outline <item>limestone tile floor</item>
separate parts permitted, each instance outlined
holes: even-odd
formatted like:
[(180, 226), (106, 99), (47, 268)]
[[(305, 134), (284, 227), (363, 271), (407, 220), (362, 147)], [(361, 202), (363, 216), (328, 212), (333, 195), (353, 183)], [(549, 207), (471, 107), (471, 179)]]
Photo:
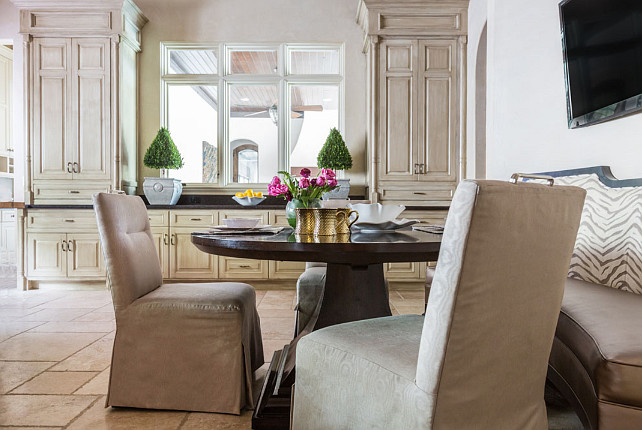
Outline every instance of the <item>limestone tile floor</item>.
[[(19, 292), (13, 288), (2, 288), (0, 292), (0, 429), (20, 428), (61, 429), (250, 429), (251, 412), (247, 411), (240, 416), (215, 414), (104, 408), (115, 323), (110, 294), (106, 291), (50, 290)], [(261, 322), (266, 360), (293, 337), (295, 292), (291, 290), (273, 291), (257, 291), (257, 301)], [(392, 291), (390, 298), (393, 314), (423, 313), (423, 291)]]

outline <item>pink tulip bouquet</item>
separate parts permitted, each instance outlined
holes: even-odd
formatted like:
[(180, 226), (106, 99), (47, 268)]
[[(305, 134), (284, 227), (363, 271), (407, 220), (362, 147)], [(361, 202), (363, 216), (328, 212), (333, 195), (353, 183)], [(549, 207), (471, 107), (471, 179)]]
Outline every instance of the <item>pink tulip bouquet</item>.
[(336, 173), (330, 169), (322, 169), (318, 176), (314, 178), (310, 178), (311, 171), (307, 168), (303, 168), (300, 172), (300, 178), (294, 177), (287, 172), (283, 171), (277, 172), (283, 175), (283, 182), (278, 176), (274, 176), (268, 187), (268, 194), (272, 196), (281, 196), (289, 202), (295, 199), (302, 201), (303, 207), (307, 208), (311, 202), (320, 199), (323, 194), (337, 188)]

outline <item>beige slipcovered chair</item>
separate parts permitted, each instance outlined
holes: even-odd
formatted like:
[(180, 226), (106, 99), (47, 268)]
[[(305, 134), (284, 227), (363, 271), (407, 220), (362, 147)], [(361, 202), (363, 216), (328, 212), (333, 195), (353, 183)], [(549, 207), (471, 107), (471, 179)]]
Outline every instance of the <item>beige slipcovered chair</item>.
[(547, 429), (547, 420), (544, 393), (548, 359), (562, 299), (564, 286), (586, 192), (576, 187), (551, 187), (529, 183), (512, 184), (494, 181), (464, 181), (459, 185), (450, 210), (425, 318), (418, 315), (395, 316), (348, 323), (322, 329), (302, 338), (297, 348), (293, 419), (293, 429)]
[(252, 384), (254, 371), (264, 363), (259, 318), (256, 308), (255, 291), (251, 286), (239, 283), (164, 284), (145, 205), (138, 196), (99, 193), (93, 199), (104, 256), (111, 288), (117, 326), (113, 349), (107, 406), (115, 406), (212, 412), (239, 414), (242, 408), (253, 406)]

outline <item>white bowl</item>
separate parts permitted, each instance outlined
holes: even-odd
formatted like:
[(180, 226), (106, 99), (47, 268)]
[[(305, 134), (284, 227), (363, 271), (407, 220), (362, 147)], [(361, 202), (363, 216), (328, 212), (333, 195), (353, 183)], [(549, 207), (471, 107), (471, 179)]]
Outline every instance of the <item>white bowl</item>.
[(363, 223), (374, 224), (379, 224), (393, 221), (405, 210), (405, 206), (401, 205), (383, 205), (379, 203), (373, 204), (349, 204), (348, 206), (359, 213), (359, 218), (357, 224)]
[(227, 227), (234, 228), (252, 228), (257, 226), (261, 220), (261, 218), (229, 218), (227, 219), (223, 219), (222, 221)]
[(233, 196), (232, 198), (238, 203), (244, 206), (253, 206), (257, 205), (266, 199), (264, 198), (266, 197), (239, 197)]

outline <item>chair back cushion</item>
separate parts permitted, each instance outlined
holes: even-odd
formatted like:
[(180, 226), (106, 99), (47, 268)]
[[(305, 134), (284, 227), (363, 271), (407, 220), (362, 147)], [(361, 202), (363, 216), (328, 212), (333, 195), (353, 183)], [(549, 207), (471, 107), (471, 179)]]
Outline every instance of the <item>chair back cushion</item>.
[(146, 208), (140, 197), (115, 194), (98, 193), (93, 198), (94, 207), (108, 276), (111, 286), (114, 305), (115, 310), (123, 309), (135, 300), (159, 287), (162, 283), (162, 273), (157, 251), (154, 244)]
[(434, 428), (546, 428), (546, 412), (543, 397), (548, 358), (560, 309), (565, 281), (581, 214), (585, 191), (574, 187), (553, 187), (530, 183), (513, 184), (495, 181), (464, 181), (459, 186), (453, 200), (446, 223), (441, 249), (425, 317), (417, 368), (417, 385), (435, 399), (432, 416)]

